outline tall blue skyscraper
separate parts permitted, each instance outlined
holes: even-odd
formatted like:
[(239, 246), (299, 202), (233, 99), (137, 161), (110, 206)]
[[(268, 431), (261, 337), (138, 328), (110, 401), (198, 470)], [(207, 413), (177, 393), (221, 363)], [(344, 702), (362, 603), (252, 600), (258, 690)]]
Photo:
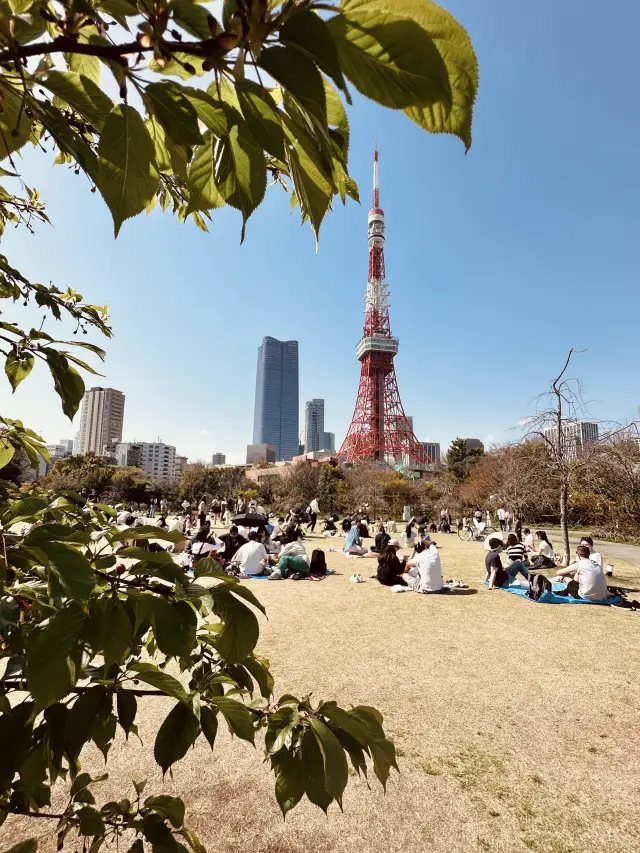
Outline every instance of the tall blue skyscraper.
[(297, 341), (280, 341), (270, 337), (265, 337), (258, 351), (253, 438), (253, 444), (275, 444), (277, 460), (290, 460), (298, 453), (299, 433), (299, 362)]

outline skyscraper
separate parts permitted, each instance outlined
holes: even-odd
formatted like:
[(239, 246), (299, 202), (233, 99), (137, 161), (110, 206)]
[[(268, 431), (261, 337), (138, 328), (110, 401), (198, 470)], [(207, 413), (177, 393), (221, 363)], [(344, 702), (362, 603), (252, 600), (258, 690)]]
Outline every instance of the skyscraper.
[(291, 460), (298, 452), (299, 410), (299, 365), (297, 341), (280, 341), (270, 337), (265, 337), (258, 351), (254, 417), (253, 444), (271, 444), (276, 446), (276, 460)]
[(324, 449), (324, 400), (315, 398), (306, 402), (305, 411), (305, 434), (304, 443), (306, 452), (318, 451)]
[(212, 465), (215, 466), (226, 465), (226, 454), (218, 452), (212, 455)]
[(101, 456), (105, 445), (121, 442), (122, 438), (125, 397), (123, 393), (115, 389), (109, 388), (94, 387), (86, 391), (83, 398), (80, 417), (80, 425), (78, 439), (78, 453), (83, 454), (91, 452)]
[(330, 452), (335, 452), (335, 433), (329, 432), (324, 432), (323, 441), (323, 445), (320, 449)]

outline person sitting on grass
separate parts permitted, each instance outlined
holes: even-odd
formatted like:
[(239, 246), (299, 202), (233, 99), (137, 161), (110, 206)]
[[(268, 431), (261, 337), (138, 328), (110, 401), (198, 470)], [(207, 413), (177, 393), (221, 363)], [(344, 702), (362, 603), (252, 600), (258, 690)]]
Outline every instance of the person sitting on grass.
[(328, 537), (335, 536), (337, 532), (337, 528), (335, 522), (332, 517), (325, 520), (323, 524), (323, 528), (322, 532), (323, 536)]
[(365, 554), (367, 550), (362, 544), (362, 541), (360, 535), (358, 522), (354, 520), (348, 533), (343, 550), (345, 554), (356, 556), (361, 556)]
[(592, 536), (583, 536), (580, 542), (580, 545), (584, 545), (588, 547), (590, 552), (589, 559), (598, 565), (599, 565), (602, 570), (604, 570), (604, 561), (602, 556), (599, 552), (594, 549), (594, 544)]
[(371, 551), (381, 554), (384, 552), (391, 540), (391, 536), (386, 532), (383, 524), (380, 524), (374, 540), (374, 544), (371, 548)]
[(225, 547), (221, 555), (222, 561), (226, 564), (231, 561), (241, 546), (247, 543), (248, 539), (240, 535), (237, 525), (232, 525), (228, 533), (222, 536), (221, 540)]
[(506, 552), (509, 562), (520, 561), (527, 563), (526, 549), (524, 544), (518, 540), (517, 534), (511, 533), (507, 535), (506, 546)]
[(288, 576), (297, 579), (308, 576), (310, 572), (310, 559), (302, 542), (301, 537), (295, 536), (295, 528), (288, 541), (284, 542), (280, 551), (276, 568), (271, 573), (269, 579), (273, 580), (286, 579)]
[[(443, 582), (442, 570), (440, 558), (436, 544), (432, 541), (416, 543), (414, 555), (407, 563), (403, 579), (410, 588), (417, 592), (427, 594), (442, 593), (445, 588)], [(447, 586), (446, 591), (450, 591)]]
[(401, 562), (397, 555), (400, 546), (398, 540), (391, 540), (378, 558), (377, 578), (380, 584), (387, 586), (399, 585), (403, 586), (407, 585), (403, 578), (403, 574), (405, 570), (405, 564)]
[(214, 556), (214, 553), (223, 549), (223, 543), (214, 536), (208, 524), (199, 529), (191, 546), (191, 553), (193, 557), (193, 565), (196, 565), (199, 560), (207, 556)]
[(493, 590), (496, 586), (500, 587), (507, 586), (516, 578), (518, 574), (522, 574), (525, 579), (528, 579), (528, 570), (526, 565), (521, 560), (510, 563), (505, 569), (500, 558), (500, 554), (504, 548), (504, 544), (500, 538), (492, 537), (488, 542), (490, 549), (486, 556), (485, 561), (487, 574), (485, 580), (488, 584), (489, 590)]
[(524, 539), (524, 543), (527, 553), (533, 552), (535, 548), (534, 543), (534, 538), (533, 534), (528, 527), (523, 529)]
[(554, 551), (545, 531), (538, 530), (535, 535), (537, 548), (532, 555), (533, 559), (530, 567), (537, 570), (541, 569), (555, 568), (556, 564)]
[(551, 582), (563, 582), (567, 584), (566, 590), (558, 594), (565, 594), (571, 597), (594, 601), (603, 601), (608, 598), (609, 592), (607, 587), (606, 578), (601, 565), (599, 565), (590, 558), (592, 553), (588, 545), (580, 544), (576, 550), (577, 560), (565, 569), (560, 569)]
[(404, 541), (406, 546), (414, 546), (418, 538), (416, 533), (413, 529), (413, 522), (409, 522), (406, 527), (402, 537)]
[(237, 550), (231, 561), (231, 566), (238, 570), (240, 577), (244, 576), (246, 577), (260, 575), (264, 573), (268, 562), (268, 554), (263, 544), (258, 541), (258, 532), (251, 530), (248, 535), (249, 540)]

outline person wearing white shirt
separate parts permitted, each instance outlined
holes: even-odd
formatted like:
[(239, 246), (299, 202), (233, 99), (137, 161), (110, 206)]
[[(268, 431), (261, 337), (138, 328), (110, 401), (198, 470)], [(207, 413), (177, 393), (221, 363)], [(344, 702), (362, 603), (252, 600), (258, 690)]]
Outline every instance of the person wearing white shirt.
[(308, 509), (310, 520), (307, 529), (310, 532), (314, 532), (317, 519), (319, 512), (320, 512), (317, 498), (314, 497), (310, 503)]
[(534, 539), (533, 534), (529, 528), (524, 528), (523, 532), (524, 534), (524, 542), (525, 548), (527, 552), (531, 552), (535, 550)]
[(592, 536), (586, 536), (581, 538), (580, 544), (588, 547), (590, 552), (589, 559), (598, 565), (604, 572), (604, 561), (602, 555), (598, 552), (594, 550), (594, 545)]
[(559, 570), (552, 582), (567, 582), (566, 594), (575, 597), (593, 601), (605, 601), (609, 594), (604, 573), (602, 567), (591, 560), (589, 545), (582, 544), (576, 549), (577, 561), (565, 569)]
[(532, 554), (533, 560), (531, 567), (535, 569), (554, 568), (556, 565), (555, 558), (555, 554), (552, 546), (548, 539), (546, 532), (540, 530), (535, 533), (537, 548)]
[(263, 574), (268, 559), (268, 555), (264, 545), (257, 541), (257, 534), (254, 530), (249, 533), (249, 541), (238, 549), (231, 561), (231, 565), (238, 569), (241, 576), (253, 576)]
[(497, 516), (499, 523), (500, 529), (505, 532), (506, 528), (506, 512), (504, 508), (500, 507), (497, 511)]
[(182, 503), (181, 505), (183, 508), (185, 516), (187, 514), (188, 514), (191, 508), (191, 505), (189, 501), (185, 499)]
[(441, 562), (437, 547), (434, 542), (424, 543), (417, 543), (415, 550), (415, 556), (406, 564), (410, 569), (408, 573), (403, 574), (403, 578), (409, 587), (415, 591), (426, 594), (439, 593), (443, 588), (443, 580)]

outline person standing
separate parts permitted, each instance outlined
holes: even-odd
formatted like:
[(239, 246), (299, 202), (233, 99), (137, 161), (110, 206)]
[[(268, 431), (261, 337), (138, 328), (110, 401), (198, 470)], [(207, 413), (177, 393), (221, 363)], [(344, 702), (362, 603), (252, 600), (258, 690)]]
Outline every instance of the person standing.
[(506, 531), (506, 513), (503, 507), (501, 505), (497, 511), (497, 515), (500, 528), (501, 531)]
[(491, 515), (489, 510), (487, 508), (486, 513), (486, 523), (487, 527), (490, 527), (491, 525)]
[(203, 496), (199, 504), (198, 509), (198, 515), (200, 527), (204, 527), (206, 523), (207, 510), (206, 497), (207, 496)]
[(506, 530), (507, 532), (511, 532), (512, 525), (513, 521), (513, 514), (510, 510), (506, 510), (505, 514)]
[(515, 517), (514, 531), (516, 536), (519, 543), (522, 543), (523, 540), (522, 535), (523, 529), (522, 520), (519, 515)]
[(309, 518), (310, 519), (307, 528), (307, 532), (314, 532), (317, 519), (319, 512), (319, 506), (318, 501), (315, 496), (310, 503), (308, 508)]
[(151, 499), (149, 508), (149, 512), (148, 517), (150, 518), (154, 518), (156, 513), (157, 501), (155, 497)]
[(212, 524), (217, 524), (220, 520), (220, 500), (216, 497), (212, 500), (211, 509)]

